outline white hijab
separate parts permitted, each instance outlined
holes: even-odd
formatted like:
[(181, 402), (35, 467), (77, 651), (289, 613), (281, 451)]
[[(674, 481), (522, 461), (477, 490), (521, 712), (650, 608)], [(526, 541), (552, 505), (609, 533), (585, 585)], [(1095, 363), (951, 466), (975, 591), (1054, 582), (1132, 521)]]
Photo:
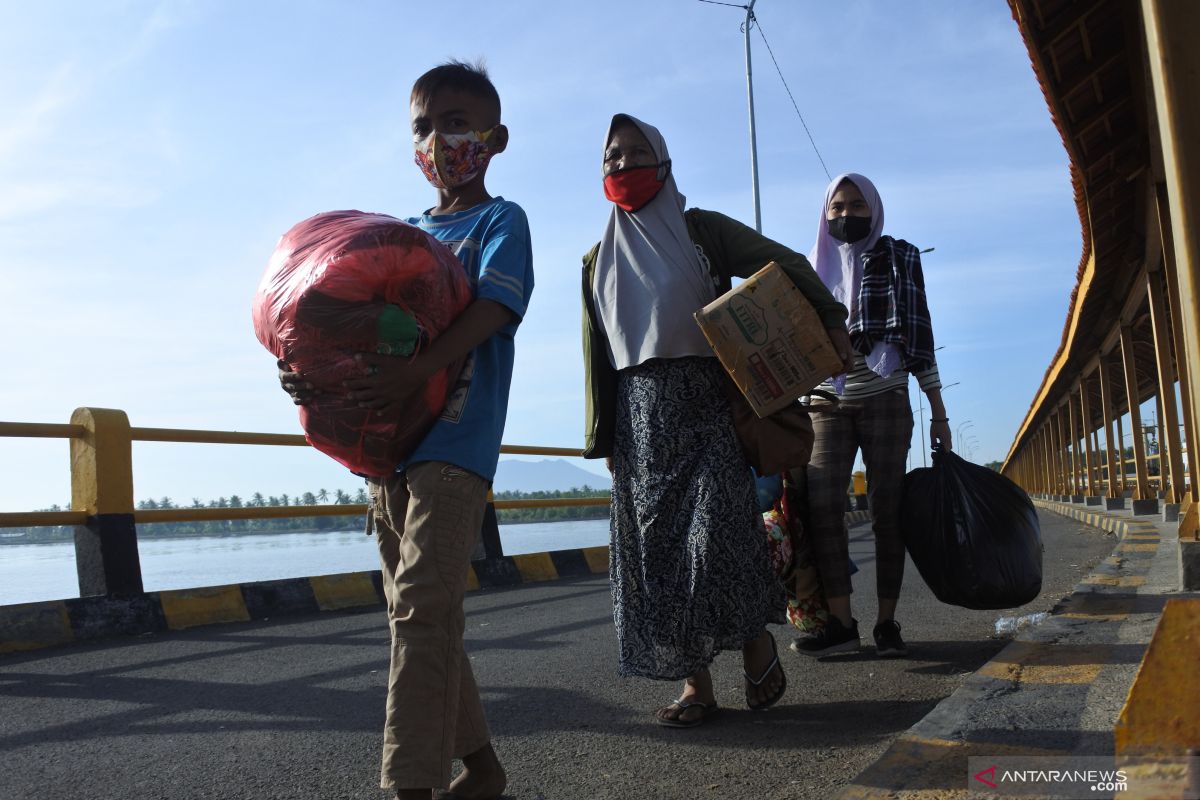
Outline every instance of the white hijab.
[[(836, 299), (849, 309), (848, 326), (852, 328), (859, 318), (859, 294), (863, 273), (863, 256), (875, 246), (883, 232), (884, 222), (884, 210), (880, 196), (874, 184), (864, 176), (853, 173), (843, 173), (833, 178), (827, 188), (819, 217), (817, 237), (809, 258), (818, 275)], [(844, 243), (829, 235), (827, 213), (832, 198), (840, 184), (848, 180), (859, 189), (871, 213), (871, 229), (868, 236), (856, 243)], [(892, 344), (877, 343), (865, 358), (867, 366), (886, 379), (899, 365), (901, 360), (898, 351)]]
[(649, 359), (715, 355), (693, 318), (693, 313), (715, 299), (716, 290), (690, 238), (684, 217), (685, 198), (678, 190), (669, 167), (669, 157), (665, 141), (657, 129), (626, 114), (613, 116), (604, 144), (605, 150), (615, 128), (626, 121), (634, 123), (647, 139), (660, 165), (658, 176), (665, 183), (653, 200), (635, 212), (627, 212), (614, 203), (597, 254), (593, 286), (598, 318), (608, 344), (611, 363), (617, 370), (635, 366)]
[[(883, 231), (884, 212), (881, 200), (873, 183), (863, 176), (852, 173), (844, 173), (835, 177), (827, 187), (819, 218), (817, 237), (809, 258), (818, 275), (837, 300), (845, 305), (850, 311), (848, 323), (852, 324), (857, 318), (857, 300), (863, 272), (862, 255), (874, 247)], [(872, 226), (869, 236), (852, 244), (843, 243), (828, 233), (827, 211), (832, 198), (840, 184), (847, 180), (854, 184), (862, 194), (871, 213)]]

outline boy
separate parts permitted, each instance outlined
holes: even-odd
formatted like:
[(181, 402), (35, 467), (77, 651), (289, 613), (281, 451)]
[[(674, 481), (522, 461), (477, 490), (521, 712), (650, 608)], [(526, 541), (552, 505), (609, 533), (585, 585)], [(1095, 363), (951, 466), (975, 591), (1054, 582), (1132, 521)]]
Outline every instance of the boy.
[[(453, 249), (476, 286), (475, 299), (445, 332), (411, 360), (361, 353), (365, 377), (345, 382), (350, 396), (363, 407), (385, 412), (422, 387), (430, 374), (466, 356), (459, 382), (440, 419), (395, 476), (368, 481), (381, 561), (392, 644), (380, 786), (395, 791), (398, 800), (443, 796), (471, 800), (500, 797), (507, 776), (494, 752), (469, 661), (463, 650), (463, 601), (468, 563), (482, 525), (488, 490), (496, 469), (511, 380), (515, 330), (524, 315), (533, 286), (530, 239), (525, 214), (516, 204), (488, 195), (483, 182), (490, 158), (506, 149), (509, 131), (500, 123), (500, 97), (482, 68), (454, 61), (432, 69), (415, 82), (409, 106), (417, 164), (438, 192), (438, 204), (421, 216), (408, 219)], [(284, 370), (280, 379), (297, 402), (305, 402), (311, 390), (300, 375)], [(464, 771), (450, 784), (451, 759), (462, 758)], [(449, 784), (449, 795), (437, 793)]]

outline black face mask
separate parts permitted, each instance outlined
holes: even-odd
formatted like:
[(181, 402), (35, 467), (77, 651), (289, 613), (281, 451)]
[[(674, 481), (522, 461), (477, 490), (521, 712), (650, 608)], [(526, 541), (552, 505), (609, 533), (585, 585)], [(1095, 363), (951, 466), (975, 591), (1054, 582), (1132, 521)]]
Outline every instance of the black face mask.
[(867, 237), (870, 233), (872, 225), (872, 217), (843, 216), (828, 220), (828, 232), (833, 238), (846, 243), (855, 243)]

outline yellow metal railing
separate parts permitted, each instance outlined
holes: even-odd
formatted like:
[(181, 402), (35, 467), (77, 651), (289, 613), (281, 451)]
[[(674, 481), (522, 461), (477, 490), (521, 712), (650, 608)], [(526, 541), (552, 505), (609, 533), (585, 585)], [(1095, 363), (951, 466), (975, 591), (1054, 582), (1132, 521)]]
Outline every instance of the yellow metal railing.
[[(309, 446), (302, 435), (227, 431), (131, 427), (123, 410), (77, 408), (69, 424), (0, 422), (0, 437), (69, 439), (71, 451), (71, 511), (0, 512), (0, 528), (73, 525), (83, 527), (76, 535), (76, 548), (89, 551), (87, 575), (80, 571), (81, 594), (140, 593), (142, 589), (136, 542), (136, 524), (363, 515), (368, 507), (362, 503), (289, 506), (219, 507), (156, 509), (136, 509), (134, 504), (132, 441), (284, 446)], [(548, 499), (496, 500), (489, 494), (489, 500), (497, 510), (608, 505), (609, 497)], [(501, 454), (547, 455), (579, 457), (582, 451), (573, 448), (502, 445)], [(491, 546), (485, 541), (489, 557), (502, 554), (493, 530)]]
[(144, 441), (186, 443), (223, 444), (273, 445), (282, 446), (309, 446), (304, 436), (295, 434), (277, 434), (179, 429), (145, 428), (130, 428), (130, 438), (135, 441)]
[(84, 512), (70, 511), (66, 512), (8, 512), (0, 513), (0, 527), (21, 527), (44, 526), (73, 525), (85, 524), (89, 515)]
[(70, 424), (53, 424), (31, 423), (0, 422), (0, 437), (47, 438), (75, 438), (83, 436), (86, 432), (85, 426)]
[[(365, 504), (334, 504), (303, 506), (287, 506), (154, 509), (136, 509), (133, 505), (131, 459), (123, 458), (133, 441), (184, 443), (291, 446), (309, 446), (303, 435), (291, 434), (138, 427), (130, 427), (123, 412), (98, 409), (79, 409), (70, 424), (0, 422), (0, 437), (68, 439), (72, 441), (72, 511), (0, 512), (0, 528), (85, 524), (92, 513), (130, 513), (136, 523), (146, 523), (357, 515), (367, 512)], [(493, 502), (496, 509), (544, 508), (607, 505), (610, 501), (605, 497), (594, 498), (499, 500)], [(582, 451), (573, 448), (502, 445), (500, 453), (508, 454), (579, 457)], [(102, 502), (103, 491), (99, 483), (118, 484), (121, 502)]]

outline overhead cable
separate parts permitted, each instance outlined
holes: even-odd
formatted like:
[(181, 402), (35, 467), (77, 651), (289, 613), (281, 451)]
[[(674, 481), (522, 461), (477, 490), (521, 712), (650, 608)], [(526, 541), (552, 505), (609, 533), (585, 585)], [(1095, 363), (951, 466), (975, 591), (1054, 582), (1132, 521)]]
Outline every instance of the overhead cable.
[[(813, 137), (799, 109), (795, 99), (774, 55), (769, 43), (766, 38), (761, 23), (754, 13), (750, 10), (750, 19), (757, 27), (770, 55), (785, 89), (818, 159), (828, 179), (832, 181), (832, 177), (821, 155)], [(715, 0), (700, 0), (704, 2), (715, 2)]]

